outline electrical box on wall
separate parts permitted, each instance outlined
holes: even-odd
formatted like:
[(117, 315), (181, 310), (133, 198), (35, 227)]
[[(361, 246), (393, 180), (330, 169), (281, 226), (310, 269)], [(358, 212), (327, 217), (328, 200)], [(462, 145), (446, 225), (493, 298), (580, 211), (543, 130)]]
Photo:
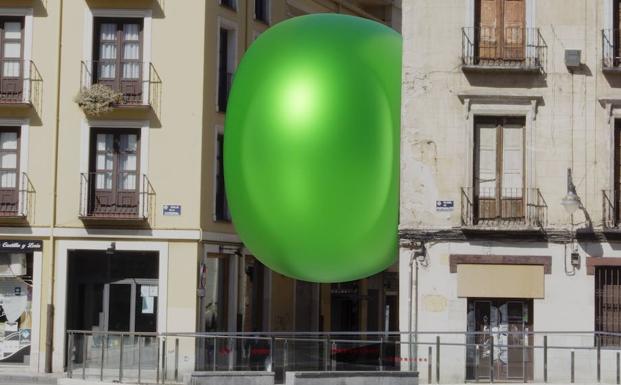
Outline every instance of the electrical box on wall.
[(576, 70), (580, 68), (581, 64), (581, 50), (565, 50), (565, 63), (568, 69), (571, 70)]
[(17, 253), (4, 254), (0, 254), (0, 277), (9, 277), (22, 276), (27, 274), (27, 265), (26, 254)]

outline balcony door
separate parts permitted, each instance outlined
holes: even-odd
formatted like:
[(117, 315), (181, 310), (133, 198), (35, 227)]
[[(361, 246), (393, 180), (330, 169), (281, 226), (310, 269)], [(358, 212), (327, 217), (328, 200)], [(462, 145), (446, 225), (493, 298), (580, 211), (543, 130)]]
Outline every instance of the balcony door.
[(93, 83), (103, 84), (123, 94), (125, 103), (134, 104), (142, 104), (142, 52), (143, 31), (141, 19), (122, 19), (96, 18), (95, 31), (94, 57), (95, 61), (93, 67), (94, 74)]
[(476, 16), (475, 25), (478, 29), (476, 34), (478, 54), (479, 59), (483, 61), (522, 61), (525, 57), (525, 43), (526, 39), (525, 18), (525, 0), (477, 0), (476, 5)]
[(23, 57), (24, 27), (23, 18), (7, 17), (2, 17), (0, 20), (0, 59), (1, 63), (0, 72), (0, 102), (21, 102), (23, 91), (23, 69), (22, 71)]
[(19, 128), (5, 128), (0, 131), (0, 215), (11, 216), (17, 214), (19, 209), (19, 184), (20, 180), (19, 175)]
[(477, 221), (502, 221), (519, 222), (525, 220), (524, 194), (524, 119), (511, 117), (485, 117), (476, 119), (475, 130), (475, 161), (474, 174), (475, 212)]
[(90, 197), (89, 202), (90, 214), (94, 216), (127, 217), (137, 217), (139, 213), (139, 135), (137, 130), (121, 131), (117, 129), (94, 129), (91, 146), (92, 150), (91, 169), (89, 176)]

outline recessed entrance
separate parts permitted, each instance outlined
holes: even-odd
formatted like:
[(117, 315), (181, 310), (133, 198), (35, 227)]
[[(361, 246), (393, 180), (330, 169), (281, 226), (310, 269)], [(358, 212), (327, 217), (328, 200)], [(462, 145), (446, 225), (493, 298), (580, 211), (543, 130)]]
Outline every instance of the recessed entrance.
[(123, 332), (157, 332), (158, 294), (158, 252), (144, 252), (75, 250), (69, 252), (68, 271), (67, 330), (89, 330)]
[(531, 334), (533, 322), (533, 299), (494, 299), (490, 298), (480, 299), (468, 298), (468, 331), (467, 366), (466, 370), (467, 380), (488, 382), (493, 381), (523, 381), (532, 380), (532, 360), (533, 356), (532, 347), (533, 343)]

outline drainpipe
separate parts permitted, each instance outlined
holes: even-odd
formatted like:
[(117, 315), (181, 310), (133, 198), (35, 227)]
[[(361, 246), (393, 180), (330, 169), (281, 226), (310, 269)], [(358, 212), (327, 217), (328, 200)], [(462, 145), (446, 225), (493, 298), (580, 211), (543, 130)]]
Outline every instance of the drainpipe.
[(55, 244), (54, 229), (56, 224), (58, 173), (57, 167), (58, 163), (58, 142), (60, 122), (61, 73), (62, 55), (63, 13), (64, 0), (59, 0), (59, 14), (58, 37), (57, 47), (58, 51), (57, 56), (57, 72), (55, 120), (55, 126), (53, 134), (53, 154), (52, 169), (53, 181), (51, 201), (50, 241), (51, 245), (51, 263), (49, 293), (46, 315), (46, 330), (45, 353), (45, 373), (51, 373), (53, 369), (52, 364), (53, 364), (54, 308), (55, 264)]
[[(418, 367), (417, 360), (414, 356), (414, 347), (417, 346), (418, 318), (418, 265), (414, 251), (412, 251), (410, 256), (409, 267), (409, 296), (408, 300), (409, 304), (408, 321), (408, 343), (409, 371), (418, 371)], [(412, 314), (413, 310), (417, 310), (414, 318), (414, 333), (412, 329)], [(412, 277), (415, 269), (415, 276), (416, 286), (415, 291), (413, 294), (414, 281)], [(414, 296), (414, 308), (412, 305), (412, 300)]]

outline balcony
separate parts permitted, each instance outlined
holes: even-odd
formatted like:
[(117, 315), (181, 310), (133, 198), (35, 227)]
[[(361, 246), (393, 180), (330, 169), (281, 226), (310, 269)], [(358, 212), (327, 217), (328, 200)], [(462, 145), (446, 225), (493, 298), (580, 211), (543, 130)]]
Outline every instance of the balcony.
[(547, 205), (539, 190), (535, 188), (506, 188), (502, 189), (490, 188), (483, 189), (461, 188), (461, 215), (462, 227), (478, 229), (497, 230), (518, 230), (543, 229), (547, 224)]
[(33, 186), (26, 173), (19, 174), (19, 179), (15, 182), (15, 173), (6, 172), (0, 174), (0, 180), (2, 185), (7, 184), (9, 185), (14, 183), (14, 187), (0, 187), (0, 222), (15, 221), (26, 221), (30, 212), (34, 204), (34, 197), (35, 191)]
[(602, 29), (602, 70), (606, 73), (621, 73), (621, 47), (619, 44), (621, 41), (621, 30), (617, 29)]
[(538, 28), (511, 27), (503, 28), (479, 27), (467, 27), (462, 29), (462, 70), (468, 72), (490, 71), (511, 72), (524, 72), (545, 73), (547, 46)]
[(81, 89), (87, 88), (94, 84), (103, 84), (122, 95), (122, 102), (114, 104), (114, 108), (152, 109), (158, 114), (161, 101), (161, 87), (162, 81), (151, 62), (121, 62), (121, 63), (105, 61), (82, 61), (81, 66)]
[[(127, 221), (148, 222), (153, 213), (152, 206), (154, 202), (155, 191), (146, 175), (139, 175), (127, 172), (115, 173), (111, 171), (82, 173), (80, 187), (80, 210), (79, 215), (82, 220), (111, 221)], [(134, 189), (124, 188), (132, 185)]]
[(621, 231), (621, 207), (619, 204), (621, 196), (621, 191), (617, 190), (616, 191), (610, 190), (602, 190), (602, 225), (605, 230), (610, 230)]
[(0, 63), (0, 107), (34, 108), (40, 109), (42, 86), (42, 78), (37, 68), (33, 62), (29, 60), (24, 60), (2, 59)]

